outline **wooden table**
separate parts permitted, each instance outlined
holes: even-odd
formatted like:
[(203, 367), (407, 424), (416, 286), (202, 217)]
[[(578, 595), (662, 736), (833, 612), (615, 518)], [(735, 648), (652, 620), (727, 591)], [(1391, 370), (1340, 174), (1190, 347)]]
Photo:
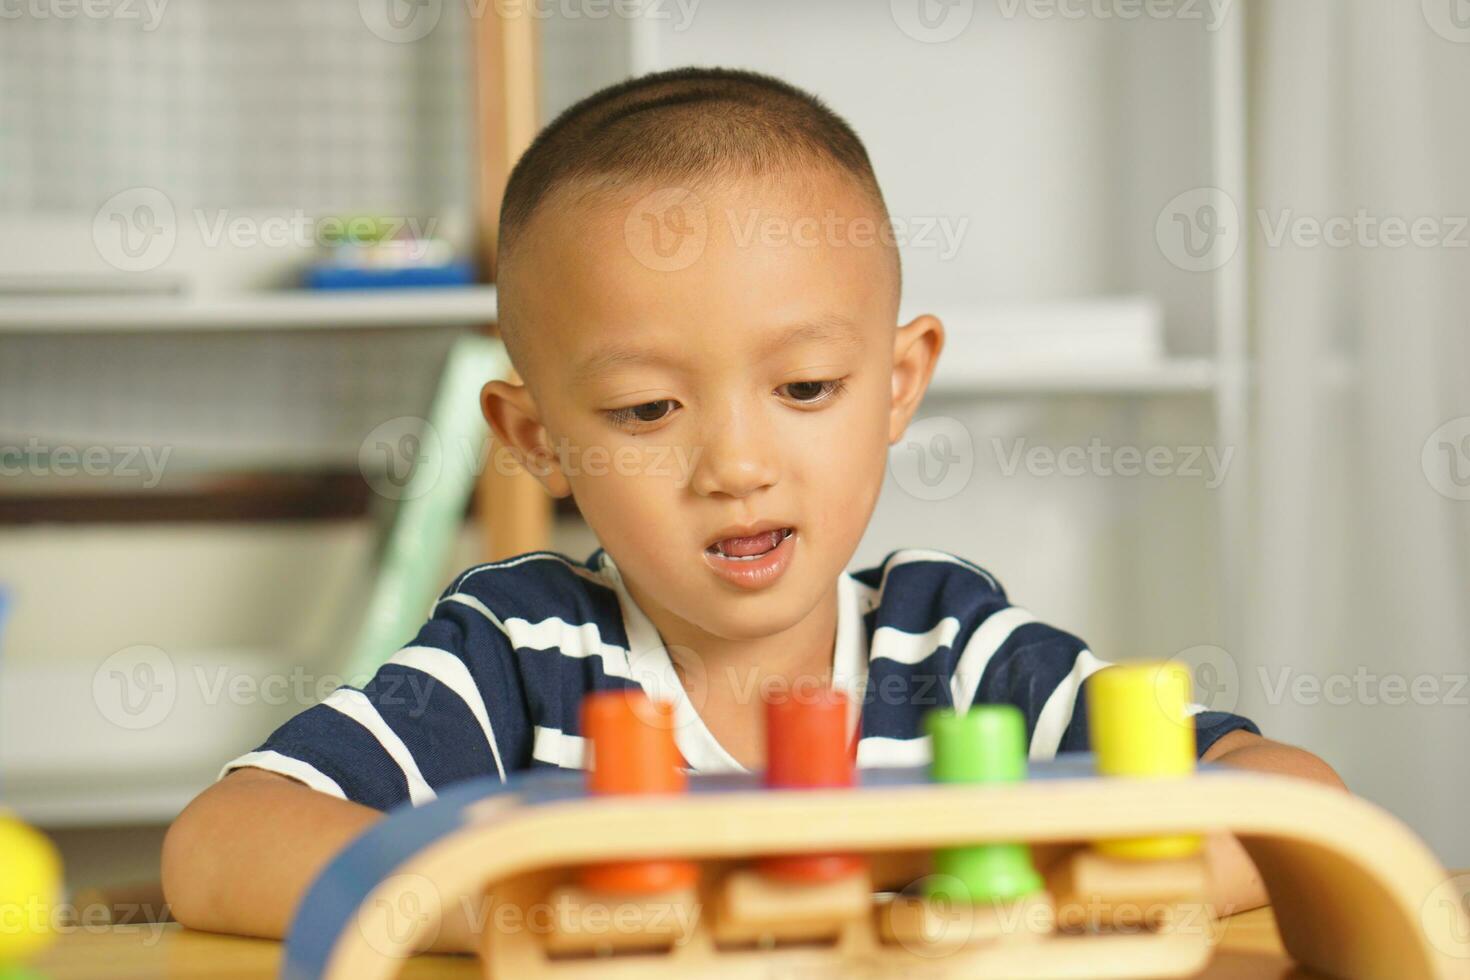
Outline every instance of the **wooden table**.
[[(282, 947), (277, 942), (199, 933), (170, 924), (81, 929), (63, 935), (57, 944), (34, 965), (39, 975), (56, 980), (185, 980), (223, 977), (253, 980), (276, 977)], [(1259, 909), (1219, 921), (1220, 942), (1210, 967), (1200, 976), (1214, 980), (1306, 980), (1317, 975), (1296, 968), (1283, 954), (1270, 909)], [(401, 976), (405, 978), (478, 978), (477, 960), (461, 956), (422, 956), (409, 961)]]

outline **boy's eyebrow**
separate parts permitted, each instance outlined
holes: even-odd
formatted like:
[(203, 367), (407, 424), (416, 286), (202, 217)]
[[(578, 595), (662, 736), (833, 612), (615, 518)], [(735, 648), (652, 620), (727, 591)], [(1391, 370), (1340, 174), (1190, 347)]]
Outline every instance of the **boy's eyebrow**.
[[(865, 334), (853, 328), (853, 321), (845, 316), (831, 314), (791, 325), (762, 344), (758, 352), (762, 356), (766, 356), (782, 348), (804, 343), (825, 342), (837, 344), (848, 349), (860, 349), (865, 346)], [(641, 363), (662, 364), (675, 364), (679, 360), (656, 349), (641, 345), (613, 343), (601, 348), (582, 360), (574, 372), (574, 377), (582, 382), (612, 369)]]

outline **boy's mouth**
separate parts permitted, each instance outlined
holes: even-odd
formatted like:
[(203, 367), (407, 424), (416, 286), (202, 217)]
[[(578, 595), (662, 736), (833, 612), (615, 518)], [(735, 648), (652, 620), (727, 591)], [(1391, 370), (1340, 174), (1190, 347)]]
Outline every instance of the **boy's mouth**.
[(733, 561), (755, 561), (777, 548), (782, 541), (794, 534), (794, 527), (782, 526), (743, 536), (726, 537), (715, 541), (706, 547), (705, 551)]

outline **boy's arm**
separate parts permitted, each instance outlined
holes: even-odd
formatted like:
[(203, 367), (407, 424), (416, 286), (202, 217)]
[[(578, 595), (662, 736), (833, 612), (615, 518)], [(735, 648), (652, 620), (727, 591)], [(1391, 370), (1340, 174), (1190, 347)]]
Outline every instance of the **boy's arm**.
[[(384, 816), (379, 810), (318, 792), (290, 778), (256, 768), (240, 768), (207, 789), (188, 805), (168, 830), (163, 846), (162, 874), (165, 899), (174, 918), (192, 929), (282, 939), (304, 893), (327, 862), (353, 839)], [(430, 948), (436, 951), (471, 951), (474, 947), (468, 923), (457, 902), (446, 901), (443, 927)]]
[[(1265, 772), (1277, 773), (1311, 780), (1347, 792), (1346, 785), (1327, 763), (1305, 750), (1267, 739), (1244, 730), (1235, 730), (1220, 737), (1205, 752), (1200, 761)], [(1268, 898), (1261, 878), (1242, 844), (1233, 835), (1221, 834), (1208, 838), (1207, 849), (1213, 880), (1212, 902), (1220, 914), (1243, 911), (1267, 904)]]

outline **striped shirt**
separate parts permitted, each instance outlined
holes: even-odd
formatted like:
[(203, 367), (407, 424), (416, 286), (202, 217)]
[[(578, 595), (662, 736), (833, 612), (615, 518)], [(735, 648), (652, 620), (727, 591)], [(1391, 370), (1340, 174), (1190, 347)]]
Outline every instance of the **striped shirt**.
[[(589, 691), (636, 687), (674, 704), (676, 742), (691, 772), (744, 771), (709, 732), (680, 682), (656, 628), (632, 599), (611, 556), (600, 547), (583, 564), (557, 552), (540, 551), (469, 569), (446, 589), (413, 642), (393, 655), (361, 688), (345, 686), (283, 724), (258, 748), (226, 763), (219, 776), (246, 765), (274, 771), (336, 796), (384, 810), (407, 800), (418, 806), (455, 781), (540, 767), (581, 768), (585, 751), (578, 720), (579, 702)], [(839, 575), (832, 684), (848, 692), (859, 767), (920, 765), (929, 761), (929, 745), (920, 720), (938, 706), (964, 711), (976, 703), (1013, 703), (1024, 713), (1032, 761), (1088, 748), (1084, 681), (1105, 664), (1074, 636), (1039, 622), (1031, 613), (1010, 604), (997, 580), (979, 566), (943, 551), (910, 549), (890, 552), (879, 565)], [(1249, 719), (1192, 705), (1199, 754), (1232, 729), (1260, 732)]]

